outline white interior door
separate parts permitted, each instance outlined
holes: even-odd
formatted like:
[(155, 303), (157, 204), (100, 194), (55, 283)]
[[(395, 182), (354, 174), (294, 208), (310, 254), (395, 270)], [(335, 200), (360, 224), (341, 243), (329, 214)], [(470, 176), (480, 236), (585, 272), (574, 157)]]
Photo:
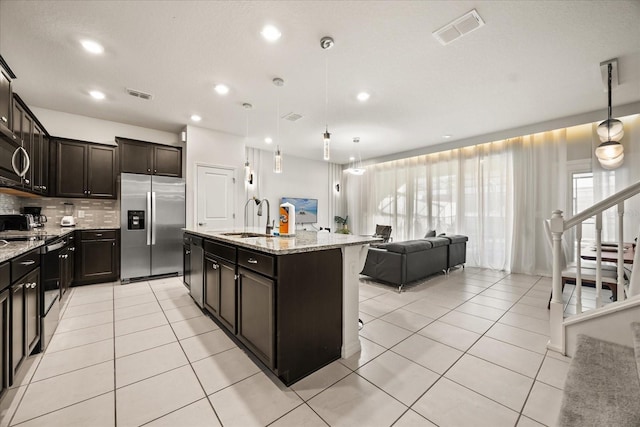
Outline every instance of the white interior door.
[(197, 165), (196, 198), (196, 229), (204, 231), (207, 230), (213, 230), (232, 229), (234, 226), (235, 214), (234, 210), (235, 202), (234, 198), (235, 190), (235, 170), (231, 168)]

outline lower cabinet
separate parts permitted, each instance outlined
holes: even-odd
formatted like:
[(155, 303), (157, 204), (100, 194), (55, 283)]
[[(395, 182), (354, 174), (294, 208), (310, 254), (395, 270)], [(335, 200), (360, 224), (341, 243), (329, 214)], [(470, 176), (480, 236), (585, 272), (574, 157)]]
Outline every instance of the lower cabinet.
[(238, 338), (248, 346), (253, 353), (257, 356), (271, 369), (275, 369), (275, 356), (274, 347), (275, 343), (274, 312), (274, 304), (275, 284), (273, 280), (240, 267), (238, 282)]
[(81, 230), (80, 237), (76, 244), (78, 258), (75, 263), (75, 273), (74, 282), (80, 284), (104, 282), (117, 280), (119, 275), (118, 266), (118, 258), (119, 260), (117, 230)]
[(235, 334), (236, 333), (237, 299), (236, 271), (235, 258), (235, 249), (229, 246), (217, 244), (210, 242), (205, 242), (205, 266), (204, 270), (205, 280), (205, 308), (225, 326), (230, 331)]
[(40, 288), (40, 268), (38, 267), (22, 277), (11, 285), (11, 317), (12, 321), (11, 340), (12, 351), (11, 374), (12, 380), (16, 376), (19, 368), (24, 359), (37, 347), (40, 341), (40, 300), (39, 296)]
[(11, 336), (11, 365), (10, 369), (11, 383), (15, 377), (22, 362), (26, 357), (25, 334), (25, 329), (24, 290), (25, 285), (23, 282), (15, 284), (11, 287), (11, 321), (12, 325)]
[(10, 288), (10, 263), (0, 264), (0, 400), (4, 396), (7, 391), (10, 384), (10, 377), (9, 372), (10, 368), (11, 350), (9, 338), (11, 329), (10, 314), (11, 289)]
[(40, 300), (39, 296), (40, 292), (40, 269), (38, 268), (30, 273), (24, 278), (25, 322), (25, 335), (26, 355), (29, 355), (39, 343), (40, 337)]

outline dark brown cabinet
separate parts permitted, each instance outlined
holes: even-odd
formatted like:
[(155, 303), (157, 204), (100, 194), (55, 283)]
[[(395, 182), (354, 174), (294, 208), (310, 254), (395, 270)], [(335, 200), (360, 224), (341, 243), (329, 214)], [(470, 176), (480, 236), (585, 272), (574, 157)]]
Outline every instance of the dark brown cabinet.
[(11, 280), (12, 284), (10, 289), (11, 329), (11, 357), (10, 370), (11, 382), (15, 377), (22, 362), (40, 343), (40, 299), (39, 295), (40, 289), (40, 251), (36, 249), (13, 259), (11, 263)]
[(0, 133), (3, 134), (12, 139), (11, 132), (11, 120), (12, 98), (12, 88), (11, 83), (16, 77), (11, 70), (0, 54)]
[(205, 308), (225, 326), (229, 330), (235, 334), (236, 332), (236, 310), (237, 304), (236, 267), (235, 263), (236, 251), (234, 247), (229, 246), (209, 241), (205, 241), (205, 262), (204, 273), (205, 283), (204, 302)]
[(10, 284), (10, 267), (9, 263), (0, 264), (0, 399), (2, 399), (7, 391), (10, 384), (10, 377), (9, 373), (11, 354), (11, 350), (9, 338), (11, 329), (10, 314), (10, 297), (11, 293)]
[(48, 195), (49, 167), (49, 138), (41, 127), (41, 126), (34, 122), (33, 126), (32, 153), (31, 161), (32, 177), (32, 182), (31, 189), (34, 193), (38, 193), (44, 195)]
[(116, 140), (119, 146), (120, 152), (120, 171), (123, 173), (134, 173), (178, 177), (182, 177), (182, 151), (180, 147), (175, 147), (118, 137)]
[(117, 173), (117, 147), (64, 139), (55, 139), (56, 156), (54, 165), (56, 169), (55, 178), (55, 194), (59, 197), (72, 197), (116, 199), (117, 187), (116, 181)]
[(274, 305), (275, 285), (274, 280), (260, 275), (244, 268), (239, 268), (238, 283), (238, 338), (246, 345), (271, 369), (275, 369), (275, 324)]
[(76, 240), (77, 256), (74, 283), (81, 284), (104, 282), (117, 280), (119, 273), (119, 262), (118, 253), (119, 243), (117, 230), (79, 230), (80, 238)]
[(66, 293), (74, 280), (75, 270), (75, 239), (72, 233), (67, 239), (65, 245), (59, 253), (60, 295), (60, 301), (63, 301)]

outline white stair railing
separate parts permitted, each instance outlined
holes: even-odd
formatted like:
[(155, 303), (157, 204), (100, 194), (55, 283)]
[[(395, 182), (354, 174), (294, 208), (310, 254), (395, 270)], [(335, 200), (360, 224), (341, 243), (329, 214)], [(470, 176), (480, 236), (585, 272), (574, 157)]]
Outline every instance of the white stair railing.
[(565, 350), (565, 345), (563, 324), (564, 320), (564, 307), (562, 287), (562, 253), (563, 249), (562, 242), (563, 234), (568, 230), (575, 227), (576, 231), (577, 254), (576, 259), (576, 315), (583, 312), (582, 293), (582, 264), (581, 260), (582, 232), (582, 224), (587, 220), (595, 216), (596, 220), (596, 267), (595, 271), (596, 293), (596, 307), (602, 307), (602, 212), (617, 205), (618, 226), (617, 239), (618, 250), (617, 255), (617, 281), (616, 292), (618, 301), (623, 301), (626, 297), (640, 291), (630, 285), (629, 290), (625, 290), (624, 265), (623, 219), (625, 201), (640, 192), (640, 181), (632, 185), (586, 209), (568, 220), (563, 219), (562, 211), (558, 210), (554, 211), (549, 221), (553, 245), (552, 296), (550, 306), (550, 335), (549, 348), (564, 354)]

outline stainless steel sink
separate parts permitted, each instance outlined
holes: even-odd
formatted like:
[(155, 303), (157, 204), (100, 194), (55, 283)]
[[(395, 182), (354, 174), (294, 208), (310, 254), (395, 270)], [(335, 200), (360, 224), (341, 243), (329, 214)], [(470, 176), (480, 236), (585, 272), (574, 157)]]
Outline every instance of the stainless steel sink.
[(245, 232), (231, 232), (229, 233), (222, 233), (223, 236), (242, 238), (267, 237), (273, 237), (273, 236), (266, 234), (259, 233)]

